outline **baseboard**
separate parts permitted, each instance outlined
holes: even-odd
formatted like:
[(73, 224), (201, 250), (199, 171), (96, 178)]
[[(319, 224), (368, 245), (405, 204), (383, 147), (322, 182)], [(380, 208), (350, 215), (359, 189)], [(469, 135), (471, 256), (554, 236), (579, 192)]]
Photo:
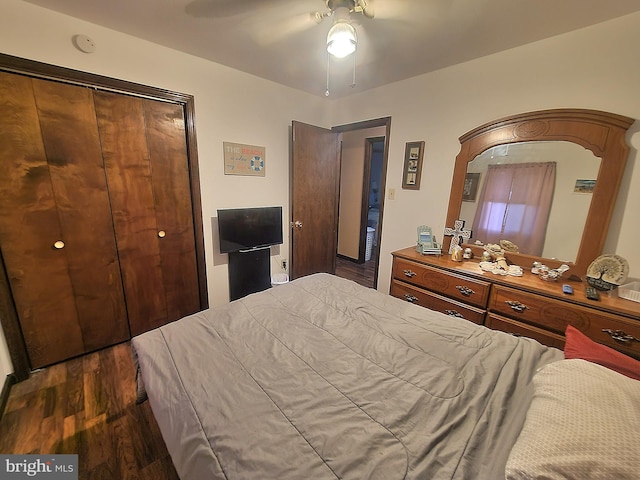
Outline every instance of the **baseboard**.
[(0, 421), (4, 413), (5, 408), (8, 401), (11, 388), (16, 382), (16, 378), (14, 374), (10, 374), (6, 376), (0, 397)]

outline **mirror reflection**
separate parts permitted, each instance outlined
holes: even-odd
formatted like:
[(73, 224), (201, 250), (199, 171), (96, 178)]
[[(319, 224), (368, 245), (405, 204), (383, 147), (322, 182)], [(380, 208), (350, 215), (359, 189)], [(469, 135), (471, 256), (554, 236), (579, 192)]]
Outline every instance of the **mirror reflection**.
[(576, 260), (591, 200), (593, 187), (599, 171), (600, 159), (590, 151), (575, 143), (564, 141), (533, 141), (494, 146), (484, 151), (468, 164), (460, 218), (466, 221), (465, 227), (472, 229), (473, 235), (469, 242), (497, 243), (501, 240), (506, 240), (515, 244), (521, 253), (572, 262)]

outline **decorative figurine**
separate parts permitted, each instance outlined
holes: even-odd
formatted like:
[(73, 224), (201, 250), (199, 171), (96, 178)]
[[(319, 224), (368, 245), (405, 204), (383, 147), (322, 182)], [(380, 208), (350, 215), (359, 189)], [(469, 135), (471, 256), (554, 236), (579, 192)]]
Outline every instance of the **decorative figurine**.
[(463, 259), (463, 249), (459, 245), (455, 245), (451, 254), (451, 259), (454, 261), (461, 262)]

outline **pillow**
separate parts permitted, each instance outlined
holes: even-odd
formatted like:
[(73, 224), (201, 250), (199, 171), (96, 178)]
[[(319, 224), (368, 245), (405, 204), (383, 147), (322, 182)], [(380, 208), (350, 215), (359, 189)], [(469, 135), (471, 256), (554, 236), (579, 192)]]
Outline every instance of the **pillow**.
[(505, 474), (507, 480), (529, 480), (543, 478), (548, 480), (565, 479), (637, 479), (640, 471), (640, 443), (637, 438), (640, 427), (640, 383), (602, 366), (579, 359), (556, 361), (543, 367), (533, 378), (534, 394), (521, 432), (508, 457)]
[(640, 362), (609, 347), (596, 343), (573, 326), (568, 325), (565, 332), (566, 338), (566, 342), (564, 352), (566, 359), (583, 359), (603, 366), (634, 379), (640, 380)]

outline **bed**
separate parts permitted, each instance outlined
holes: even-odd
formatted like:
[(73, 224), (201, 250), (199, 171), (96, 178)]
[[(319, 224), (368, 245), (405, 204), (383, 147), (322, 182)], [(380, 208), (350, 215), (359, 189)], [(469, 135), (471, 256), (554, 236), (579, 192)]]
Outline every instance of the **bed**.
[[(560, 458), (557, 444), (545, 451), (546, 436), (573, 436), (566, 425), (549, 425), (545, 415), (555, 409), (564, 420), (576, 407), (570, 402), (584, 397), (581, 389), (594, 390), (593, 385), (578, 385), (569, 402), (556, 398), (557, 391), (565, 392), (565, 378), (593, 378), (587, 370), (594, 367), (607, 385), (624, 384), (624, 402), (615, 404), (619, 419), (613, 419), (615, 455), (610, 459), (616, 476), (602, 478), (636, 478), (627, 474), (640, 471), (635, 435), (640, 424), (640, 382), (608, 368), (580, 359), (565, 360), (563, 352), (456, 318), (437, 313), (328, 274), (314, 274), (187, 317), (132, 339), (132, 346), (139, 371), (138, 386), (142, 400), (147, 396), (180, 479), (293, 479), (485, 479), (534, 478), (560, 465), (562, 469), (541, 478), (574, 478), (559, 475), (583, 466), (585, 458)], [(580, 457), (586, 448), (577, 441), (571, 455)], [(620, 448), (618, 436), (631, 429), (628, 442)], [(619, 458), (634, 453), (635, 460)]]

